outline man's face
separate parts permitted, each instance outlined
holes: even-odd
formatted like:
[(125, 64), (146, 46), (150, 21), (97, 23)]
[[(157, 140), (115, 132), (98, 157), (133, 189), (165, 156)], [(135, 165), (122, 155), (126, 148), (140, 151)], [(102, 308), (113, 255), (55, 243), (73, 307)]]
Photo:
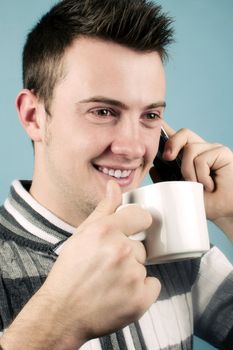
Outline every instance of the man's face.
[(165, 94), (165, 83), (163, 65), (157, 52), (145, 53), (137, 52), (117, 44), (109, 42), (87, 38), (76, 40), (66, 53), (64, 62), (65, 78), (56, 85), (50, 110), (51, 119), (46, 126), (46, 135), (43, 147), (42, 157), (46, 171), (43, 177), (44, 185), (50, 200), (56, 192), (56, 200), (60, 197), (62, 203), (66, 203), (79, 211), (83, 211), (87, 215), (93, 210), (105, 193), (107, 183), (110, 178), (118, 182), (124, 192), (139, 186), (140, 183), (150, 168), (158, 147)]

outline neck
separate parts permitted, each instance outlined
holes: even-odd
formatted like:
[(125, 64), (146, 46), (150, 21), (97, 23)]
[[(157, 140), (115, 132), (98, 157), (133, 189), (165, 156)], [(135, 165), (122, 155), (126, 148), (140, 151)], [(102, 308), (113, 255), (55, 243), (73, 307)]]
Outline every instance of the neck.
[(87, 217), (88, 213), (81, 208), (79, 208), (73, 203), (68, 199), (65, 193), (60, 193), (59, 188), (53, 188), (46, 186), (46, 184), (41, 185), (34, 176), (29, 192), (34, 199), (41, 205), (51, 212), (60, 219), (65, 222), (74, 227), (78, 227)]

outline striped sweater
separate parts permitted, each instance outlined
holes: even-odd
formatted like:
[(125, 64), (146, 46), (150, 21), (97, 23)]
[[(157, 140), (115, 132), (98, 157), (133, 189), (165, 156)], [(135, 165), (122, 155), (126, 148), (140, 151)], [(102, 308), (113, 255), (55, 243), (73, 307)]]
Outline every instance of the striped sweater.
[[(165, 350), (192, 349), (193, 333), (219, 348), (224, 349), (233, 349), (233, 269), (231, 264), (216, 247), (212, 247), (201, 259), (188, 260), (181, 262), (148, 266), (148, 275), (157, 277), (162, 285), (160, 296), (140, 320), (133, 323), (115, 333), (97, 339), (93, 339), (82, 346), (81, 350), (125, 350), (163, 349)], [(74, 228), (58, 218), (34, 200), (29, 193), (31, 181), (14, 181), (11, 187), (10, 193), (4, 204), (0, 209), (0, 311), (0, 332), (7, 328), (23, 306), (34, 293), (40, 288), (57, 257), (56, 248), (65, 240), (73, 234)]]

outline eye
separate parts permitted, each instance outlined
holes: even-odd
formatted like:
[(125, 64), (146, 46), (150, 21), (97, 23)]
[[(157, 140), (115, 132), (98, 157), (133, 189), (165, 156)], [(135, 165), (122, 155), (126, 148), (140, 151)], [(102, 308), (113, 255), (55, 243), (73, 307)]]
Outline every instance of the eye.
[(159, 113), (152, 112), (148, 112), (150, 113), (147, 113), (144, 115), (145, 119), (149, 120), (153, 120), (160, 119), (161, 117)]
[(105, 108), (98, 108), (100, 109), (96, 109), (93, 111), (91, 112), (100, 117), (107, 117), (112, 116), (114, 115), (113, 111), (109, 110), (111, 109)]

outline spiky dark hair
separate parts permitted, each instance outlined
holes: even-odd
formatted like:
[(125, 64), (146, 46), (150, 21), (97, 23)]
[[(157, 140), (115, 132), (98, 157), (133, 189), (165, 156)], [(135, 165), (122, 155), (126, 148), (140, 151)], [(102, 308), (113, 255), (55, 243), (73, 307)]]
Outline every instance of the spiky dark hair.
[(46, 14), (41, 19), (32, 30), (29, 34), (23, 52), (23, 81), (24, 87), (34, 91), (43, 102), (48, 110), (52, 98), (54, 87), (63, 74), (62, 59), (66, 50), (72, 43), (75, 38), (84, 36), (98, 38), (114, 42), (139, 51), (157, 51), (163, 61), (167, 55), (167, 45), (173, 41), (173, 36), (172, 19), (163, 13), (160, 6), (151, 1), (141, 0), (63, 0), (57, 4)]

